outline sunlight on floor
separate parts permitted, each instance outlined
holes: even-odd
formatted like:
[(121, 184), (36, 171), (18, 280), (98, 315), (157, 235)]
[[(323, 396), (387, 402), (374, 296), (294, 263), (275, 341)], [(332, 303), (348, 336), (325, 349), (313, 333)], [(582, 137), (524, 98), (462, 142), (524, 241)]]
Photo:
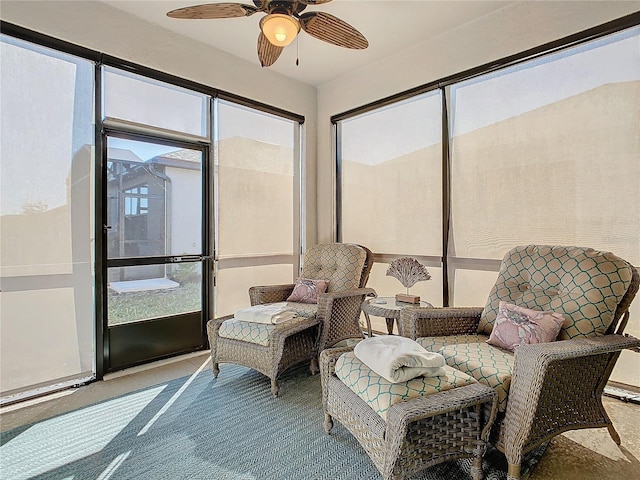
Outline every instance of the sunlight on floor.
[[(131, 394), (42, 421), (31, 426), (8, 441), (0, 447), (3, 478), (9, 478), (13, 480), (28, 479), (99, 452), (127, 427), (134, 418), (165, 389), (166, 385), (160, 386)], [(34, 454), (38, 459), (37, 463), (33, 461)], [(38, 451), (34, 453), (34, 446), (38, 446)]]
[(126, 451), (128, 452), (123, 453), (116, 457), (97, 479), (98, 480), (107, 480), (114, 474), (117, 469), (127, 458), (131, 453), (131, 451)]
[(156, 414), (141, 430), (138, 434), (138, 436), (145, 434), (153, 425), (162, 414), (164, 414), (188, 387), (199, 374), (209, 363), (209, 359), (206, 359), (201, 365), (189, 378), (180, 388), (166, 403)]

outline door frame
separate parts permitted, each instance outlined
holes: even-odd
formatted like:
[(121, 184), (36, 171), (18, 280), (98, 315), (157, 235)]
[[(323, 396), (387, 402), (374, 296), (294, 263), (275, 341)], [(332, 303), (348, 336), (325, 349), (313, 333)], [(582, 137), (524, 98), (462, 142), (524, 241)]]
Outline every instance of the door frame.
[[(212, 276), (213, 272), (212, 211), (212, 171), (210, 167), (211, 147), (207, 141), (194, 138), (188, 135), (166, 135), (164, 131), (159, 132), (152, 127), (136, 125), (132, 127), (105, 119), (100, 130), (100, 160), (96, 169), (96, 173), (100, 187), (96, 189), (96, 204), (99, 209), (96, 220), (96, 228), (102, 247), (95, 252), (98, 260), (96, 271), (96, 297), (100, 297), (99, 322), (101, 327), (98, 342), (102, 340), (102, 361), (97, 363), (102, 366), (97, 373), (97, 379), (103, 379), (103, 374), (145, 363), (207, 348), (206, 321), (210, 316)], [(201, 208), (201, 252), (193, 255), (170, 255), (109, 259), (107, 246), (108, 222), (108, 193), (106, 169), (108, 160), (107, 143), (108, 137), (200, 151), (202, 155), (201, 172), (202, 203)], [(199, 262), (202, 267), (201, 310), (112, 326), (108, 326), (108, 269), (115, 267), (153, 265), (185, 264)]]

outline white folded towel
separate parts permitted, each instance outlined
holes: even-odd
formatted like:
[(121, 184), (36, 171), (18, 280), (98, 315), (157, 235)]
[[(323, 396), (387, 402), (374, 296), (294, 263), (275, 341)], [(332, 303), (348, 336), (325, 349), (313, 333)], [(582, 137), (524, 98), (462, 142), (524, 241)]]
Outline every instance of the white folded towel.
[(355, 356), (376, 373), (392, 383), (401, 383), (420, 376), (432, 377), (446, 375), (444, 368), (445, 360), (441, 354), (428, 351), (415, 341), (405, 337), (388, 335), (374, 337), (363, 340), (356, 345), (354, 349)]
[(293, 309), (289, 308), (285, 302), (279, 302), (270, 304), (258, 305), (236, 311), (234, 315), (236, 320), (256, 323), (269, 324), (277, 324), (294, 318), (298, 315)]

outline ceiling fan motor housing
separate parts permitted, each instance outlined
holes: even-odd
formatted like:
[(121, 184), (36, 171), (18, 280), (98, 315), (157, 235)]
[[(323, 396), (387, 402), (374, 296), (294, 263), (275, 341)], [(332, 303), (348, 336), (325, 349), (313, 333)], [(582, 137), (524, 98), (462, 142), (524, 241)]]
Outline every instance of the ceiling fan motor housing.
[(276, 0), (272, 0), (267, 3), (266, 10), (269, 14), (274, 13), (278, 13), (290, 15), (298, 14), (303, 11), (306, 7), (306, 5), (297, 1)]

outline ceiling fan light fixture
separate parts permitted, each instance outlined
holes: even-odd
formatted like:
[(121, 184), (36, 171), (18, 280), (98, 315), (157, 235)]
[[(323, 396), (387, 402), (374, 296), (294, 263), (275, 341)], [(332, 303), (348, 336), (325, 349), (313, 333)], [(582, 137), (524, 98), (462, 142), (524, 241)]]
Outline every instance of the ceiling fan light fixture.
[(297, 19), (289, 15), (277, 13), (273, 13), (263, 17), (260, 21), (260, 27), (263, 33), (271, 44), (282, 47), (289, 45), (293, 41), (300, 30), (300, 25)]

